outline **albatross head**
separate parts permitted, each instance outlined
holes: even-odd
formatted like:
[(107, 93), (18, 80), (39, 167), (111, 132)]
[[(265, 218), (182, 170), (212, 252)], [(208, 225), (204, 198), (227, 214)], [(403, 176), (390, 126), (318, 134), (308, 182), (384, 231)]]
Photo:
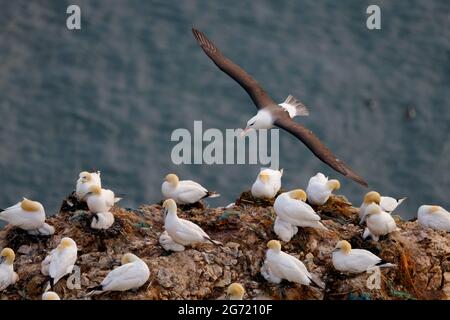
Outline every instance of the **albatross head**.
[(305, 202), (307, 199), (307, 195), (304, 190), (300, 189), (296, 189), (294, 190), (289, 192), (289, 196), (293, 199), (299, 200)]
[(367, 204), (373, 203), (380, 204), (381, 198), (380, 194), (378, 192), (374, 191), (369, 191), (364, 197), (363, 203)]
[(176, 187), (178, 185), (179, 181), (179, 179), (177, 175), (175, 174), (168, 174), (167, 176), (166, 174), (165, 181)]
[(123, 255), (121, 259), (121, 264), (123, 265), (129, 263), (131, 263), (140, 259), (135, 255), (131, 253), (127, 253)]
[(55, 292), (51, 291), (49, 291), (45, 292), (42, 296), (42, 300), (60, 300), (60, 297)]
[(63, 237), (58, 247), (61, 250), (63, 250), (67, 248), (76, 247), (76, 244), (74, 240), (68, 237)]
[(230, 300), (242, 300), (245, 293), (245, 290), (241, 284), (237, 283), (234, 283), (230, 284), (227, 290), (227, 299)]
[(382, 211), (380, 207), (380, 206), (374, 203), (371, 203), (366, 209), (366, 216), (368, 217), (374, 214), (382, 213), (380, 212)]
[(162, 206), (164, 211), (165, 215), (167, 215), (167, 213), (172, 212), (176, 213), (177, 211), (177, 207), (176, 202), (172, 199), (168, 199), (164, 201)]
[(340, 240), (336, 245), (333, 251), (336, 251), (341, 250), (346, 254), (350, 253), (351, 249), (351, 245), (348, 241), (344, 240)]
[(265, 183), (269, 182), (270, 178), (270, 174), (266, 171), (263, 171), (259, 173), (259, 179), (264, 183)]
[(281, 251), (281, 243), (279, 241), (275, 240), (270, 240), (267, 244), (267, 246), (268, 248), (277, 252)]
[(336, 190), (340, 189), (340, 182), (338, 180), (334, 179), (327, 181), (327, 186), (332, 190)]
[(13, 250), (9, 248), (5, 248), (1, 251), (0, 256), (0, 264), (4, 262), (5, 261), (7, 265), (12, 265), (15, 259), (15, 254)]
[(257, 115), (253, 117), (247, 122), (247, 126), (246, 127), (241, 133), (241, 137), (244, 137), (248, 132), (252, 130), (265, 129), (270, 129), (273, 125), (273, 120), (270, 111), (262, 109), (262, 110), (258, 111)]
[(23, 200), (21, 203), (21, 207), (24, 211), (31, 212), (39, 212), (44, 210), (44, 209), (41, 203), (27, 199), (28, 198), (23, 198)]
[(81, 182), (84, 183), (91, 181), (92, 177), (90, 173), (86, 171), (84, 171), (80, 173), (79, 176)]

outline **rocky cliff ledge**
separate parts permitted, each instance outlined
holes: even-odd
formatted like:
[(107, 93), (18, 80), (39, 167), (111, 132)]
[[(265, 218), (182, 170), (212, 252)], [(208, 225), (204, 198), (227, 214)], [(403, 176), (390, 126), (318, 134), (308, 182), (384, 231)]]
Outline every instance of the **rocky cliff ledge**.
[[(276, 239), (272, 226), (275, 213), (270, 202), (260, 202), (251, 198), (248, 193), (243, 193), (232, 208), (186, 208), (178, 211), (179, 216), (197, 223), (214, 239), (224, 243), (222, 248), (207, 243), (190, 248), (183, 252), (169, 253), (164, 251), (157, 241), (163, 230), (163, 216), (160, 205), (145, 205), (135, 210), (116, 207), (113, 211), (116, 217), (113, 227), (105, 232), (94, 231), (89, 226), (91, 216), (78, 205), (65, 201), (60, 212), (47, 221), (56, 228), (55, 235), (47, 238), (30, 236), (19, 230), (8, 227), (0, 233), (0, 247), (9, 246), (16, 251), (15, 269), (21, 279), (15, 285), (0, 293), (1, 299), (40, 299), (47, 280), (40, 272), (40, 265), (49, 250), (54, 249), (64, 235), (75, 239), (79, 249), (77, 264), (80, 268), (81, 289), (67, 289), (65, 277), (54, 287), (62, 299), (85, 299), (88, 288), (99, 284), (106, 274), (120, 263), (122, 253), (132, 252), (147, 262), (151, 272), (150, 281), (136, 292), (111, 293), (93, 297), (96, 299), (214, 299), (222, 297), (229, 283), (240, 282), (246, 289), (245, 299), (261, 298), (280, 299), (450, 299), (450, 234), (422, 228), (415, 222), (396, 219), (401, 231), (394, 232), (377, 243), (362, 240), (363, 228), (357, 224), (357, 210), (343, 196), (332, 196), (325, 205), (316, 208), (329, 232), (303, 228), (289, 243), (283, 244), (283, 250), (301, 259), (309, 270), (325, 282), (325, 290), (292, 284), (274, 285), (268, 283), (259, 273), (264, 258), (267, 240)], [(336, 272), (331, 263), (331, 251), (340, 239), (347, 239), (354, 248), (364, 248), (397, 265), (397, 268), (381, 270), (381, 289), (369, 289), (366, 283), (371, 274), (346, 275)]]

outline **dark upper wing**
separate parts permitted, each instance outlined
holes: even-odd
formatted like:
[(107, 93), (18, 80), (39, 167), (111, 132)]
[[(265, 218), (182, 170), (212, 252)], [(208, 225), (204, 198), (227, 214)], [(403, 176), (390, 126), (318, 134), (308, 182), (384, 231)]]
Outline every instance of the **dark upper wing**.
[(283, 113), (274, 123), (275, 125), (289, 132), (295, 136), (300, 140), (321, 160), (340, 173), (367, 187), (368, 186), (367, 182), (353, 171), (340, 160), (336, 158), (328, 148), (308, 129), (290, 119), (290, 117)]
[(193, 28), (192, 31), (195, 37), (203, 50), (221, 70), (230, 76), (242, 86), (250, 96), (258, 110), (268, 106), (276, 104), (258, 83), (247, 73), (240, 67), (224, 56), (210, 40), (201, 32)]

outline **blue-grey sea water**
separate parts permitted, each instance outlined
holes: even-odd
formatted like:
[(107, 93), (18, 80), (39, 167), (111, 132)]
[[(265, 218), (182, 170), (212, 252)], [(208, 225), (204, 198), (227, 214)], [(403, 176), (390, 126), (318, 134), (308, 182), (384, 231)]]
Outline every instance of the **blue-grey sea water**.
[[(256, 110), (248, 96), (234, 81), (217, 69), (197, 45), (190, 30), (193, 25), (205, 32), (227, 56), (243, 67), (258, 80), (277, 102), (291, 93), (310, 108), (311, 114), (298, 120), (317, 134), (336, 154), (369, 182), (370, 187), (386, 195), (409, 198), (397, 212), (406, 218), (414, 217), (420, 204), (439, 204), (450, 210), (450, 4), (447, 0), (419, 1), (352, 0), (348, 1), (236, 1), (167, 0), (155, 1), (56, 1), (1, 0), (0, 21), (0, 208), (13, 204), (24, 196), (41, 201), (49, 214), (56, 213), (63, 198), (73, 190), (79, 171), (101, 169), (104, 186), (124, 196), (122, 206), (129, 207), (160, 201), (160, 184), (167, 173), (176, 172), (181, 178), (197, 180), (210, 189), (219, 191), (222, 196), (208, 202), (213, 206), (227, 205), (252, 184), (260, 165), (176, 165), (171, 162), (171, 151), (176, 143), (170, 141), (171, 132), (179, 127), (192, 130), (194, 120), (203, 120), (203, 128), (242, 128)], [(366, 189), (342, 177), (314, 157), (306, 147), (286, 132), (280, 132), (280, 166), (284, 168), (283, 186), (287, 189), (305, 187), (310, 176), (319, 171), (341, 180), (341, 190), (355, 205), (359, 205)], [(75, 3), (81, 7), (81, 30), (68, 30), (66, 26), (66, 7)], [(369, 30), (366, 26), (366, 7), (375, 3), (381, 7), (381, 30)]]

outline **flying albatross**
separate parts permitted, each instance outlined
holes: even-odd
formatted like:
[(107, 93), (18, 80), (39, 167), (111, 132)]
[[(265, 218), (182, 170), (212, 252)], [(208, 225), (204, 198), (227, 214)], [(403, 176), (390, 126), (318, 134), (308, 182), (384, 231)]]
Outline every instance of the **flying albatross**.
[(343, 175), (367, 187), (367, 182), (336, 157), (331, 152), (310, 130), (292, 120), (293, 117), (300, 115), (308, 115), (308, 110), (303, 104), (290, 95), (283, 103), (277, 104), (253, 78), (240, 67), (224, 56), (212, 42), (201, 32), (193, 28), (192, 30), (195, 37), (203, 50), (213, 61), (220, 69), (240, 84), (249, 95), (256, 106), (258, 110), (257, 115), (248, 121), (247, 126), (243, 133), (244, 134), (253, 129), (268, 129), (273, 127), (274, 125), (287, 131), (295, 136), (305, 144), (318, 158)]

